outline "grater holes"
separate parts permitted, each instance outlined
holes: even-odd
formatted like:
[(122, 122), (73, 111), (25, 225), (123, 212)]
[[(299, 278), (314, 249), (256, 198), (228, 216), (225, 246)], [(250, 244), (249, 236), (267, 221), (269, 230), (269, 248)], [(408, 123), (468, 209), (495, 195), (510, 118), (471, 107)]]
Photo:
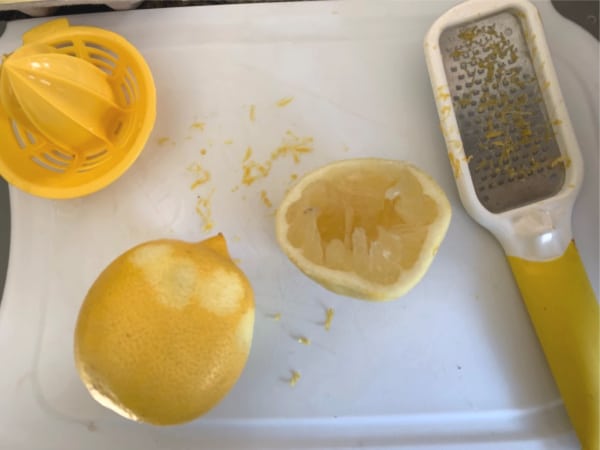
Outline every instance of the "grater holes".
[[(564, 167), (557, 162), (556, 142), (551, 132), (544, 129), (534, 129), (537, 123), (548, 121), (543, 102), (536, 106), (535, 100), (540, 97), (540, 88), (529, 55), (522, 42), (519, 20), (512, 11), (508, 10), (498, 14), (478, 19), (472, 23), (447, 29), (440, 37), (441, 47), (446, 43), (448, 48), (460, 56), (459, 61), (452, 61), (453, 55), (443, 55), (451, 95), (458, 94), (454, 104), (455, 111), (462, 109), (464, 113), (458, 122), (458, 127), (466, 154), (473, 157), (469, 164), (469, 168), (477, 194), (487, 209), (494, 213), (517, 207), (543, 197), (554, 188), (541, 186), (543, 174), (538, 175), (539, 162), (529, 162), (534, 155), (537, 160), (543, 154), (561, 170), (557, 171), (559, 177), (564, 175)], [(457, 69), (457, 73), (452, 73), (449, 68), (467, 62), (466, 75)], [(511, 27), (513, 37), (509, 40), (504, 32), (507, 26)], [(542, 170), (548, 171), (551, 165), (548, 161)], [(495, 101), (490, 100), (491, 94), (499, 94)], [(478, 96), (474, 95), (475, 88), (481, 91)], [(454, 88), (457, 83), (461, 85), (460, 91)], [(525, 94), (524, 98), (516, 100), (521, 94)], [(520, 171), (522, 181), (517, 180)]]
[(459, 80), (463, 80), (465, 79), (465, 75), (464, 74), (460, 74), (459, 76), (458, 74), (458, 78)]
[(451, 72), (456, 73), (458, 70), (459, 69), (455, 66), (451, 66), (450, 69)]

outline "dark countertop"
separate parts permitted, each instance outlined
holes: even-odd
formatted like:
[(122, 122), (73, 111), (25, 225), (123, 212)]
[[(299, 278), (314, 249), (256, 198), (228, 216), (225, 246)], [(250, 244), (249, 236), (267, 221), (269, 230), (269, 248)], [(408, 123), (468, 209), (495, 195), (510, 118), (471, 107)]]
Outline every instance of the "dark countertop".
[[(599, 38), (599, 23), (598, 23), (600, 4), (600, 0), (552, 0), (552, 3), (558, 12), (565, 17), (577, 23), (589, 32), (597, 39)], [(156, 0), (147, 0), (142, 2), (138, 9), (156, 8), (165, 7), (182, 7), (194, 5), (207, 5), (241, 3), (283, 2), (291, 0), (193, 0), (189, 1), (183, 0), (168, 0), (164, 1)], [(67, 6), (57, 8), (53, 15), (68, 15), (89, 12), (110, 11), (110, 7), (99, 5), (82, 5), (80, 6)], [(4, 21), (20, 19), (29, 17), (27, 15), (18, 11), (0, 11), (0, 22)], [(0, 24), (0, 34), (3, 27)]]

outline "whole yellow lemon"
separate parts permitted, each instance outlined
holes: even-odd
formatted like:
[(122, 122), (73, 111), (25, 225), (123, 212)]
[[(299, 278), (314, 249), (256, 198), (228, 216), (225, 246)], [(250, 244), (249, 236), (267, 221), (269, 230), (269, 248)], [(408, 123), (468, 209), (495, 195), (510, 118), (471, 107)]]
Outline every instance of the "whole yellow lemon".
[(82, 305), (76, 326), (74, 344), (76, 366), (83, 383), (98, 402), (127, 418), (159, 425), (177, 424), (195, 419), (209, 410), (225, 397), (241, 375), (249, 354), (253, 333), (255, 307), (252, 288), (245, 275), (229, 257), (224, 236), (220, 235), (196, 244), (173, 240), (160, 240), (144, 243), (122, 254), (103, 271), (91, 287)]

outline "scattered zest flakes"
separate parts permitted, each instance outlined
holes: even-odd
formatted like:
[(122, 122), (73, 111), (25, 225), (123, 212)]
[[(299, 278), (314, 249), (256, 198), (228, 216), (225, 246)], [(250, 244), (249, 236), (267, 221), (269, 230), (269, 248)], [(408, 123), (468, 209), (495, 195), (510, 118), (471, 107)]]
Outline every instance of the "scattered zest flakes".
[(488, 132), (485, 134), (486, 139), (491, 139), (502, 136), (504, 134), (503, 131), (499, 130), (492, 130)]
[(273, 160), (291, 153), (295, 164), (300, 163), (300, 155), (312, 152), (314, 140), (312, 137), (299, 137), (289, 130), (287, 130), (280, 146), (272, 153), (271, 158)]
[(553, 168), (560, 164), (563, 164), (565, 168), (569, 168), (571, 163), (571, 162), (570, 158), (562, 156), (557, 158), (552, 161), (550, 167)]
[(461, 173), (460, 161), (458, 160), (452, 152), (449, 152), (448, 154), (452, 168), (454, 175), (455, 179), (457, 179), (460, 177)]
[(254, 104), (251, 104), (249, 108), (249, 120), (253, 122), (255, 121), (256, 115), (256, 108)]
[(200, 154), (203, 156), (207, 154), (207, 150), (204, 148), (203, 147), (200, 151)]
[(310, 345), (311, 341), (307, 337), (301, 336), (296, 339), (298, 343), (305, 345)]
[(325, 328), (328, 332), (330, 330), (331, 324), (334, 316), (335, 310), (332, 308), (327, 308), (326, 313), (326, 317), (324, 325)]
[(232, 260), (236, 265), (240, 265), (241, 263), (241, 259), (239, 258), (233, 258)]
[(252, 153), (251, 148), (248, 149), (244, 158), (242, 168), (243, 169), (242, 182), (244, 185), (249, 186), (259, 179), (266, 178), (269, 174), (273, 164), (278, 159), (290, 155), (296, 164), (300, 162), (301, 155), (309, 153), (313, 151), (313, 137), (300, 137), (288, 130), (284, 136), (280, 145), (276, 150), (272, 152), (269, 159), (263, 163), (259, 163), (251, 159)]
[(291, 387), (295, 387), (295, 386), (301, 377), (301, 374), (298, 372), (294, 370), (292, 370), (291, 373), (291, 377), (288, 382)]
[(298, 177), (298, 176), (296, 173), (292, 173), (290, 176), (290, 180), (293, 181), (295, 181)]
[(212, 218), (212, 213), (211, 202), (215, 189), (213, 188), (206, 197), (198, 196), (195, 209), (197, 214), (203, 222), (203, 226), (202, 227), (203, 231), (209, 231), (213, 229), (214, 225)]
[(231, 192), (235, 192), (239, 190), (239, 185), (234, 186), (231, 190)]
[(196, 129), (200, 131), (204, 131), (205, 127), (205, 123), (201, 122), (195, 122), (191, 124), (191, 128)]
[(276, 321), (279, 321), (281, 318), (281, 313), (275, 313), (271, 315), (270, 314), (270, 318)]
[(450, 99), (451, 96), (450, 95), (447, 86), (438, 86), (437, 89), (437, 98), (441, 100), (445, 100)]
[(225, 145), (229, 145), (233, 144), (233, 140), (232, 139), (228, 139), (224, 141), (224, 143)]
[(458, 140), (452, 140), (448, 143), (451, 145), (456, 149), (458, 149), (462, 148), (462, 141)]
[(272, 162), (268, 161), (264, 164), (260, 164), (255, 161), (251, 160), (244, 163), (242, 167), (243, 168), (242, 183), (247, 186), (251, 185), (256, 181), (263, 178), (266, 178), (270, 172)]
[(160, 146), (164, 145), (170, 142), (172, 140), (168, 137), (160, 137), (157, 141)]
[(272, 207), (272, 203), (270, 199), (268, 198), (267, 193), (264, 189), (260, 193), (261, 199), (263, 203), (266, 207), (270, 208)]
[(293, 101), (294, 97), (284, 97), (277, 101), (276, 104), (277, 107), (284, 107), (288, 105)]
[(245, 162), (249, 160), (252, 155), (253, 150), (252, 149), (251, 147), (248, 147), (243, 158), (243, 162)]
[(193, 190), (209, 181), (210, 179), (210, 173), (206, 172), (206, 176), (203, 178), (199, 178), (194, 181), (190, 186), (190, 190)]
[(188, 171), (195, 175), (196, 177), (195, 181), (190, 185), (190, 189), (193, 190), (211, 180), (211, 176), (210, 172), (205, 169), (198, 163), (193, 163), (188, 167)]

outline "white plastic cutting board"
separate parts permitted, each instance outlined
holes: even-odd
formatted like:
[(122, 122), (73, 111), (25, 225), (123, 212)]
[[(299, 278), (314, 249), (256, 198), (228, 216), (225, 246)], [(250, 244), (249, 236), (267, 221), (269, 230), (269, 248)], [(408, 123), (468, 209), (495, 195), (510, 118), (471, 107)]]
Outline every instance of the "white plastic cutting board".
[[(71, 23), (105, 27), (124, 35), (143, 52), (154, 74), (158, 96), (158, 115), (154, 133), (139, 160), (119, 181), (95, 195), (71, 201), (47, 201), (11, 189), (12, 235), (8, 278), (0, 312), (0, 449), (100, 449), (329, 448), (356, 447), (490, 449), (574, 449), (578, 446), (498, 242), (468, 217), (459, 202), (438, 123), (422, 50), (422, 39), (429, 25), (453, 3), (446, 2), (370, 1), (199, 7), (72, 16)], [(78, 380), (72, 357), (72, 334), (79, 305), (99, 271), (121, 252), (139, 242), (165, 236), (197, 241), (209, 235), (195, 210), (197, 198), (212, 192), (214, 231), (224, 231), (233, 253), (254, 285), (258, 305), (255, 338), (248, 366), (229, 396), (204, 418), (184, 426), (161, 428), (127, 422), (95, 403)], [(406, 297), (392, 303), (372, 304), (336, 296), (306, 279), (279, 251), (274, 238), (272, 210), (259, 197), (262, 190), (276, 206), (292, 177), (336, 159), (373, 156), (410, 160), (433, 175), (447, 192), (454, 209), (450, 230), (428, 274)], [(574, 213), (574, 233), (594, 287), (598, 292), (598, 45), (589, 35), (558, 15), (547, 2), (539, 5), (563, 91), (586, 162), (586, 179)], [(315, 150), (295, 165), (289, 157), (276, 160), (269, 176), (249, 187), (241, 185), (243, 155), (250, 145), (256, 162), (266, 161), (289, 130), (299, 137), (313, 137)], [(40, 21), (13, 21), (0, 41), (0, 54), (18, 47), (22, 33)], [(194, 176), (186, 168), (198, 162), (212, 174), (211, 181), (192, 191)], [(330, 332), (322, 326), (326, 307), (336, 308)], [(303, 375), (294, 389), (287, 384), (292, 369)], [(300, 345), (293, 336), (309, 336), (312, 345)], [(286, 107), (276, 107), (277, 100), (294, 97)], [(203, 121), (204, 131), (190, 126)], [(280, 312), (280, 322), (268, 316)], [(254, 104), (255, 122), (249, 119)]]

